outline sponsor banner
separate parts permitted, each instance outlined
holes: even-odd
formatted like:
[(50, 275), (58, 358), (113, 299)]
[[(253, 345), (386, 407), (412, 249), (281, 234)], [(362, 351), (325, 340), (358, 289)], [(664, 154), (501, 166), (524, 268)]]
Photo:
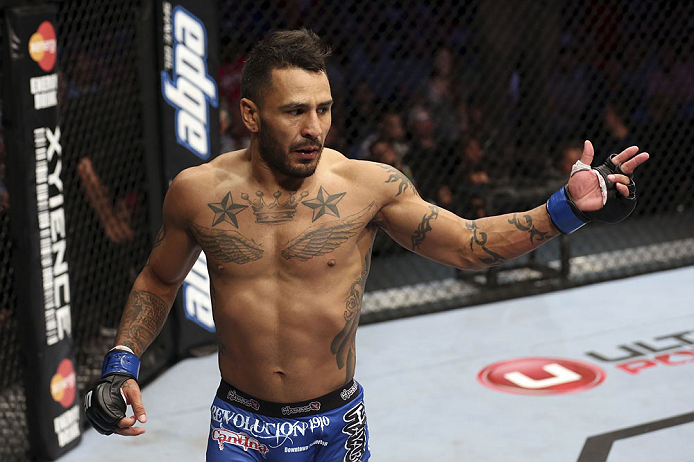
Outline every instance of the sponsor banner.
[(644, 376), (666, 368), (694, 365), (694, 330), (678, 330), (661, 332), (646, 338), (632, 339), (622, 339), (620, 343), (586, 351), (585, 355), (589, 362), (572, 359), (544, 357), (530, 357), (500, 361), (487, 366), (478, 373), (478, 381), (486, 387), (503, 392), (528, 395), (549, 395), (571, 393), (588, 390), (602, 383), (606, 379), (606, 374), (602, 367), (611, 369), (628, 376)]
[[(218, 58), (218, 25), (215, 1), (209, 0), (165, 0), (158, 2), (157, 21), (157, 50), (160, 81), (159, 85), (163, 163), (165, 179), (168, 184), (182, 170), (211, 160), (219, 154), (219, 123), (217, 74), (219, 65)], [(178, 335), (177, 352), (186, 357), (194, 347), (216, 344), (216, 338), (209, 289), (209, 277), (204, 254), (201, 255), (184, 283), (174, 306)]]
[(477, 375), (480, 383), (489, 388), (508, 393), (540, 396), (573, 393), (587, 390), (596, 386), (603, 382), (606, 376), (602, 369), (592, 364), (586, 362), (563, 358), (529, 357), (497, 362), (486, 367)]
[(13, 89), (3, 95), (7, 149), (8, 187), (10, 195), (11, 233), (15, 244), (13, 265), (16, 270), (15, 282), (25, 350), (29, 365), (26, 375), (27, 412), (32, 449), (39, 458), (56, 459), (80, 441), (80, 415), (76, 400), (77, 392), (73, 348), (71, 309), (71, 289), (67, 256), (67, 222), (64, 204), (63, 171), (63, 153), (58, 115), (57, 33), (55, 28), (57, 12), (55, 5), (36, 5), (6, 10), (6, 48), (3, 52), (3, 65), (9, 70), (4, 75), (3, 87)]
[(165, 175), (170, 180), (183, 169), (211, 160), (219, 153), (219, 124), (217, 76), (218, 68), (218, 43), (216, 2), (195, 0), (161, 1), (159, 14), (158, 45), (162, 123), (164, 162)]
[(618, 370), (629, 375), (649, 374), (664, 367), (694, 365), (694, 330), (679, 330), (672, 332), (662, 332), (647, 339), (625, 339), (614, 347), (588, 351), (584, 354), (595, 361), (607, 367), (613, 367)]

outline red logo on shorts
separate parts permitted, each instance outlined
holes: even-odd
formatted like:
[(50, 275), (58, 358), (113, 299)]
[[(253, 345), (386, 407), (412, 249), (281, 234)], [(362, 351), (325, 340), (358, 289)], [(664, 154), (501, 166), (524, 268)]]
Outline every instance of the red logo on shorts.
[(220, 426), (220, 428), (213, 428), (211, 435), (211, 438), (218, 443), (220, 451), (224, 449), (224, 444), (231, 444), (242, 448), (246, 452), (250, 449), (260, 452), (263, 457), (269, 452), (268, 446), (260, 442), (255, 438), (243, 433), (238, 433), (231, 430), (225, 429)]
[(502, 361), (489, 365), (479, 372), (478, 381), (487, 387), (495, 390), (509, 393), (529, 395), (547, 395), (571, 393), (587, 390), (600, 384), (606, 376), (603, 370), (598, 367), (588, 363), (571, 359), (532, 357)]

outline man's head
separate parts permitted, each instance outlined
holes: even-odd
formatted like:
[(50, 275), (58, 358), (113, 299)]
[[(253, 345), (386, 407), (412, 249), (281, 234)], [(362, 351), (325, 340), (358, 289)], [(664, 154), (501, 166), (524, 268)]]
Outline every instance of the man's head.
[(313, 32), (304, 29), (296, 31), (283, 31), (272, 33), (258, 44), (251, 52), (242, 74), (241, 109), (245, 124), (251, 132), (261, 159), (271, 169), (292, 178), (306, 178), (314, 173), (320, 159), (325, 139), (330, 127), (332, 99), (329, 82), (325, 70), (325, 59), (331, 52)]
[(251, 51), (242, 71), (241, 86), (241, 97), (250, 100), (262, 107), (264, 94), (272, 88), (272, 71), (276, 69), (284, 69), (295, 68), (317, 73), (326, 73), (326, 59), (331, 53), (330, 47), (322, 42), (319, 36), (313, 32), (306, 29), (286, 31), (277, 31), (270, 34), (258, 43)]

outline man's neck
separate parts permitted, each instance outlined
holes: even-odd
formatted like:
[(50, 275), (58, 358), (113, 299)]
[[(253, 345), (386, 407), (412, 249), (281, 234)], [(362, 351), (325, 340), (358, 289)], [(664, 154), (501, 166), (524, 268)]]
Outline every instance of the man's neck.
[(263, 161), (258, 150), (251, 145), (247, 150), (246, 157), (251, 161), (251, 174), (253, 181), (257, 183), (263, 190), (273, 190), (296, 191), (300, 189), (305, 189), (311, 186), (314, 180), (315, 174), (304, 178), (291, 177), (271, 168)]

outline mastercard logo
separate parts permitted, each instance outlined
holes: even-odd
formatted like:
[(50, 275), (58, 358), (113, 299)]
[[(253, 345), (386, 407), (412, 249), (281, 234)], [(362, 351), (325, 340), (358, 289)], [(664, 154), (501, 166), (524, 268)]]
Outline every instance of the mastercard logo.
[(55, 67), (57, 43), (55, 30), (52, 24), (48, 21), (44, 21), (39, 26), (36, 32), (29, 38), (29, 53), (32, 59), (37, 62), (41, 69), (47, 72), (51, 71)]
[(51, 397), (57, 402), (61, 404), (64, 408), (68, 408), (74, 404), (76, 392), (76, 376), (72, 361), (69, 359), (63, 359), (59, 364), (56, 373), (52, 378), (50, 384)]

